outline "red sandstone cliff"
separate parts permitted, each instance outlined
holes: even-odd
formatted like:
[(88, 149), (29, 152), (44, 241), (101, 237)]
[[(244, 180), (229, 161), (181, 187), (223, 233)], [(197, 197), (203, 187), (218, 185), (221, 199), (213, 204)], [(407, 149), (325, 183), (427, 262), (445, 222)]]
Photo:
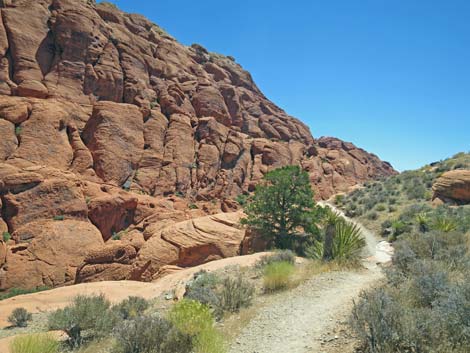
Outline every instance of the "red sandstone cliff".
[[(185, 47), (142, 16), (124, 13), (110, 5), (84, 0), (3, 0), (0, 5), (0, 233), (9, 232), (14, 240), (0, 244), (0, 290), (15, 287), (53, 286), (74, 282), (78, 271), (78, 280), (121, 279), (150, 279), (165, 265), (186, 266), (239, 253), (245, 234), (237, 228), (233, 215), (221, 215), (192, 221), (188, 219), (236, 209), (235, 196), (251, 190), (267, 171), (284, 165), (299, 164), (308, 171), (318, 198), (325, 198), (363, 181), (396, 173), (389, 164), (349, 143), (333, 138), (314, 139), (306, 125), (287, 114), (263, 95), (246, 72), (232, 58), (208, 52), (200, 46)], [(119, 231), (121, 240), (109, 239)]]

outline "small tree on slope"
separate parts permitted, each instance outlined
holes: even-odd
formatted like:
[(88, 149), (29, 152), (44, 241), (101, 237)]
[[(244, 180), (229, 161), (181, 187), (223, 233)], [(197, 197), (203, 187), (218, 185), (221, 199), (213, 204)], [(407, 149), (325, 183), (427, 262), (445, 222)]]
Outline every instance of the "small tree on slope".
[(314, 195), (310, 185), (308, 174), (298, 166), (287, 166), (272, 171), (266, 174), (262, 183), (257, 186), (253, 197), (245, 208), (245, 212), (248, 216), (242, 222), (252, 227), (258, 231), (264, 236), (274, 242), (275, 247), (281, 249), (292, 249), (294, 245), (295, 237), (302, 233), (307, 234), (314, 234), (317, 230), (315, 223), (320, 210), (315, 204), (314, 199)]

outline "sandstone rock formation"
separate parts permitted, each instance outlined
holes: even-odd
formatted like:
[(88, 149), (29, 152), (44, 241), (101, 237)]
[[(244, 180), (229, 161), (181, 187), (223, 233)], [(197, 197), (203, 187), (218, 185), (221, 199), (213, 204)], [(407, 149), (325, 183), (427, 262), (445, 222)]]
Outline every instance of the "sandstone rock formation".
[(142, 16), (124, 13), (106, 3), (97, 4), (91, 0), (9, 0), (0, 3), (0, 232), (12, 234), (13, 242), (1, 245), (0, 291), (16, 286), (58, 285), (75, 282), (77, 270), (79, 281), (128, 278), (151, 279), (163, 264), (187, 266), (238, 253), (244, 238), (243, 232), (220, 218), (191, 219), (221, 212), (236, 211), (237, 205), (233, 200), (237, 195), (251, 191), (267, 171), (289, 164), (298, 164), (308, 171), (318, 199), (327, 198), (360, 182), (396, 173), (389, 164), (353, 145), (334, 138), (313, 139), (306, 125), (285, 113), (262, 94), (246, 71), (231, 58), (209, 52), (199, 45), (185, 47)]
[(466, 204), (470, 203), (470, 170), (454, 170), (445, 173), (435, 181), (433, 187), (434, 194), (433, 199), (439, 199), (445, 202), (450, 202), (460, 204)]

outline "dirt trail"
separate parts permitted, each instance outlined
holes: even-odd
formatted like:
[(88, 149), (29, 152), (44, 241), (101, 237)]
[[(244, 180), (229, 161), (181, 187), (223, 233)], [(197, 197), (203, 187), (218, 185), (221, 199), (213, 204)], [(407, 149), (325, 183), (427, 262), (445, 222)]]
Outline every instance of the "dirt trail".
[(338, 322), (348, 318), (352, 308), (352, 300), (358, 297), (359, 293), (373, 285), (383, 276), (380, 267), (376, 264), (390, 261), (392, 250), (390, 246), (378, 241), (376, 237), (360, 225), (367, 242), (364, 261), (365, 269), (359, 272), (338, 272), (326, 273), (309, 280), (292, 291), (278, 294), (243, 330), (231, 345), (230, 353), (314, 353), (325, 352), (323, 345), (325, 336), (334, 330)]

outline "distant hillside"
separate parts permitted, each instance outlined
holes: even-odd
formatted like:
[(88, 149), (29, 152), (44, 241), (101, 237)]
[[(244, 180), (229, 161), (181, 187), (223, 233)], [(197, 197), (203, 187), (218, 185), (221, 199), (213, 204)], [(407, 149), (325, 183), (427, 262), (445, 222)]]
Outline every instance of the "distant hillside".
[[(434, 206), (439, 206), (441, 202), (432, 201), (434, 196), (433, 187), (438, 179), (448, 171), (461, 171), (467, 173), (470, 169), (470, 153), (459, 153), (454, 156), (445, 160), (435, 162), (413, 171), (406, 171), (400, 174), (374, 182), (366, 182), (363, 188), (359, 188), (349, 194), (336, 196), (335, 203), (344, 210), (347, 215), (351, 217), (359, 218), (364, 224), (392, 240), (405, 231), (416, 224), (416, 218), (418, 214), (424, 215)], [(442, 214), (449, 214), (453, 217), (461, 215), (460, 213), (470, 214), (470, 205), (453, 210), (445, 205), (440, 205)], [(464, 224), (470, 224), (470, 220)]]

